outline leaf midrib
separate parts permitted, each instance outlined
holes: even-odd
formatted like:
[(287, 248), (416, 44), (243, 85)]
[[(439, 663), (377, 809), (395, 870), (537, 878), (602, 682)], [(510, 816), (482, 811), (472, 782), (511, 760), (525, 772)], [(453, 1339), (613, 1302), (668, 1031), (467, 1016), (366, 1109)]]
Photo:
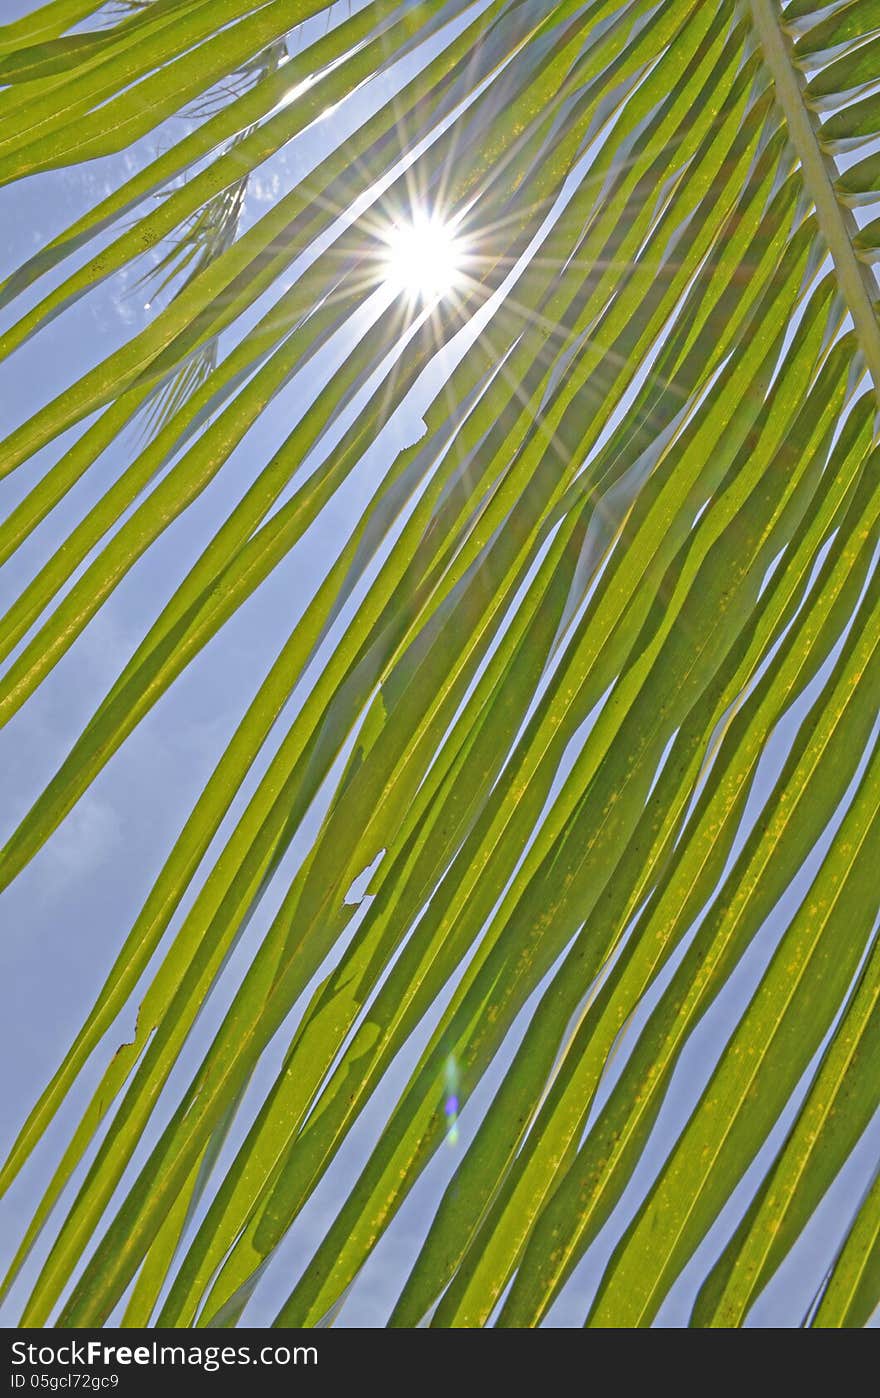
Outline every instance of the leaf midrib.
[(814, 204), (818, 224), (828, 246), (844, 300), (849, 311), (872, 381), (875, 395), (880, 406), (880, 327), (875, 310), (878, 288), (873, 271), (858, 259), (853, 244), (858, 228), (853, 215), (837, 198), (834, 187), (836, 168), (820, 146), (814, 123), (806, 104), (799, 75), (795, 67), (772, 0), (749, 0), (749, 6), (765, 63), (772, 77), (777, 99), (785, 117), (791, 142), (800, 162), (805, 186)]

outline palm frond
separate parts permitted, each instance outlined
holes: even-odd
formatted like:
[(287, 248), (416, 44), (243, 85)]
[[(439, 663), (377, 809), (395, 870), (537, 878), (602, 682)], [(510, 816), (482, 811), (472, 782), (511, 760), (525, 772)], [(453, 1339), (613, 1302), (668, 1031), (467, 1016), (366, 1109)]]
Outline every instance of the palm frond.
[[(318, 0), (155, 0), (87, 30), (98, 6), (59, 0), (0, 30), (0, 182), (50, 175), (154, 139), (156, 153), (0, 285), (3, 360), (120, 273), (164, 277), (175, 293), (99, 364), (71, 365), (70, 385), (7, 435), (0, 471), (29, 481), (0, 530), (0, 562), (7, 565), (146, 408), (153, 426), (0, 618), (0, 723), (18, 732), (62, 659), (175, 521), (240, 468), (235, 501), (166, 601), (0, 854), (2, 888), (51, 848), (55, 832), (152, 709), (264, 583), (317, 537), (327, 566), (293, 616), (277, 615), (278, 650), (191, 812), (179, 812), (165, 859), (75, 1041), (11, 1146), (2, 1186), (24, 1172), (60, 1110), (85, 1102), (7, 1272), (10, 1289), (39, 1242), (41, 1266), (22, 1313), (24, 1324), (231, 1325), (251, 1307), (321, 1185), (360, 1142), (360, 1169), (273, 1323), (312, 1326), (335, 1314), (416, 1184), (439, 1179), (438, 1151), (454, 1142), (409, 1275), (398, 1277), (392, 1326), (537, 1326), (564, 1294), (589, 1326), (646, 1327), (688, 1276), (692, 1326), (740, 1326), (791, 1252), (876, 1113), (880, 636), (877, 257), (880, 234), (880, 19), (876, 5), (676, 0), (373, 0), (357, 8)], [(864, 1326), (878, 1303), (877, 1185), (867, 1180), (863, 1204), (840, 1224), (810, 1324)], [(453, 232), (463, 265), (448, 293), (408, 298), (387, 276), (395, 228), (430, 217)], [(237, 222), (254, 172), (283, 157), (288, 184), (246, 228)], [(274, 454), (255, 458), (253, 429), (272, 420), (284, 426)], [(136, 1004), (136, 1032), (108, 1059), (104, 1039)], [(168, 145), (167, 122), (185, 110), (195, 119)], [(339, 534), (346, 491), (359, 499)]]
[[(139, 279), (135, 289), (151, 296), (148, 307), (176, 282), (177, 294), (214, 260), (231, 246), (238, 233), (250, 177), (246, 173), (237, 182), (222, 190), (186, 220), (157, 262)], [(194, 392), (203, 385), (216, 368), (218, 361), (218, 343), (212, 339), (150, 392), (141, 410), (148, 435), (153, 435), (176, 414)], [(252, 84), (260, 82), (275, 72), (288, 58), (286, 43), (279, 40), (232, 75), (221, 91), (212, 94), (196, 109), (204, 116), (245, 94)], [(234, 137), (227, 149), (229, 153), (250, 133), (246, 130)]]

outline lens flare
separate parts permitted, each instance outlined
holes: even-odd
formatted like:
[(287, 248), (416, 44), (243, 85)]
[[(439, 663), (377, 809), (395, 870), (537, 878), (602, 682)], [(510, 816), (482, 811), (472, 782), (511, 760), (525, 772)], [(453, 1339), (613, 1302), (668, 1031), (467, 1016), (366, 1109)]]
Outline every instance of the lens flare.
[(456, 1059), (452, 1054), (447, 1060), (445, 1070), (445, 1092), (444, 1113), (448, 1122), (446, 1138), (447, 1144), (454, 1146), (458, 1140), (458, 1118), (460, 1107), (458, 1092), (459, 1084), (459, 1077)]
[(434, 303), (451, 292), (460, 281), (463, 251), (452, 226), (437, 216), (422, 213), (395, 225), (387, 235), (384, 262), (384, 281), (398, 294), (427, 303)]

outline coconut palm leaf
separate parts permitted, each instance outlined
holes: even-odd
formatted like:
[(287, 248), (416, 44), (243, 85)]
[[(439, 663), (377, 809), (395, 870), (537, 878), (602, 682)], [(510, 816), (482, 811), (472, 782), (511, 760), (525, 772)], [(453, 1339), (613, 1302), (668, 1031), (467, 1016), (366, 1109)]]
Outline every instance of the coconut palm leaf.
[[(237, 471), (234, 499), (200, 552), (177, 531), (183, 575), (0, 853), (2, 889), (39, 855), (145, 717), (256, 593), (316, 537), (325, 541), (326, 569), (291, 614), (277, 614), (277, 654), (176, 836), (75, 1040), (11, 1145), (2, 1185), (37, 1170), (45, 1135), (71, 1125), (4, 1282), (33, 1281), (21, 1318), (29, 1325), (233, 1325), (289, 1273), (289, 1240), (307, 1240), (315, 1202), (356, 1155), (327, 1226), (265, 1318), (308, 1327), (333, 1320), (415, 1187), (433, 1189), (412, 1267), (394, 1276), (393, 1326), (530, 1326), (554, 1319), (560, 1299), (589, 1326), (646, 1327), (684, 1287), (693, 1326), (746, 1325), (877, 1114), (880, 589), (878, 249), (880, 242), (880, 9), (872, 0), (698, 4), (696, 0), (159, 0), (117, 7), (57, 0), (0, 29), (0, 180), (77, 178), (78, 165), (137, 148), (125, 177), (0, 284), (4, 361), (110, 279), (151, 276), (173, 288), (101, 362), (70, 365), (69, 385), (7, 435), (0, 471), (21, 485), (0, 532), (0, 563), (13, 569), (79, 481), (105, 480), (0, 617), (0, 723), (18, 732), (62, 659), (177, 520)], [(863, 1327), (878, 1304), (877, 1182), (851, 1216), (838, 1219), (813, 1307), (787, 1323)], [(394, 259), (409, 231), (458, 260), (454, 276), (403, 287)], [(276, 196), (243, 221), (250, 188), (270, 161), (285, 174)], [(136, 1032), (112, 1054), (109, 1042), (135, 1006)], [(274, 452), (251, 446), (267, 422), (280, 431)], [(137, 442), (128, 427), (146, 409), (152, 430)], [(122, 468), (98, 476), (113, 449)]]
[[(178, 294), (205, 267), (229, 247), (236, 239), (247, 193), (249, 175), (245, 174), (236, 182), (216, 195), (190, 217), (159, 258), (138, 281), (136, 291), (146, 291), (154, 301), (176, 282)], [(147, 432), (152, 435), (177, 412), (218, 366), (218, 341), (212, 340), (150, 392), (142, 411)], [(219, 105), (221, 109), (273, 72), (288, 59), (286, 45), (280, 40), (231, 75), (228, 81), (196, 107), (197, 114), (207, 115)], [(248, 130), (233, 137), (229, 150), (248, 136)]]

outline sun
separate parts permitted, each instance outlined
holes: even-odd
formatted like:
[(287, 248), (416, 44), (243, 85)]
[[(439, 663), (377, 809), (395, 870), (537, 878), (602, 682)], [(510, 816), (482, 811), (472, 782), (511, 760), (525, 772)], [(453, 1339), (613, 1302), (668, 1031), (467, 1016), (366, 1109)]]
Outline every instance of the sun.
[(463, 250), (452, 225), (437, 216), (421, 213), (394, 225), (385, 238), (386, 247), (383, 259), (383, 277), (386, 284), (397, 294), (427, 303), (434, 303), (450, 293), (461, 282)]

